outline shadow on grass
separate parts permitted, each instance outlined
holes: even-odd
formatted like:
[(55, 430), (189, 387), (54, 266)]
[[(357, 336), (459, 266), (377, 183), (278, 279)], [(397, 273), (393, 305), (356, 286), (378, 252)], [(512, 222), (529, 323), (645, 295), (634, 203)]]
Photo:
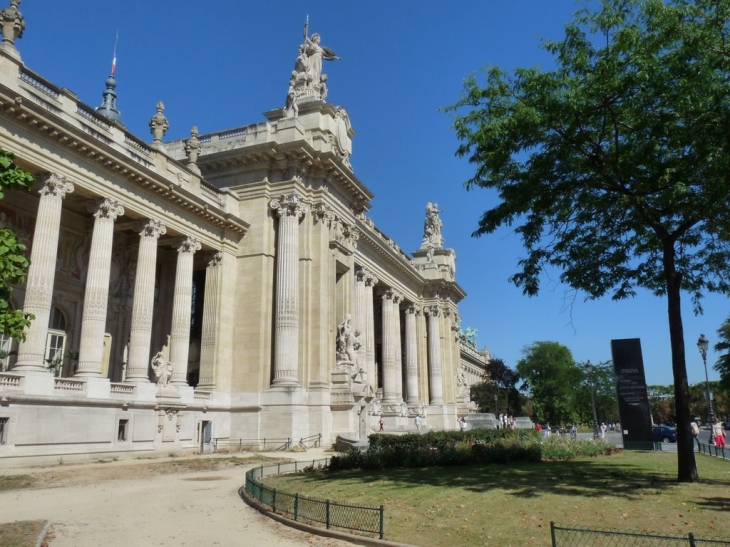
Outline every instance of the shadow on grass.
[[(578, 460), (500, 465), (477, 465), (412, 469), (394, 469), (311, 473), (297, 478), (304, 484), (325, 483), (332, 481), (356, 485), (377, 482), (390, 482), (395, 489), (417, 486), (446, 487), (481, 493), (499, 489), (509, 495), (522, 498), (534, 498), (546, 493), (558, 495), (588, 497), (621, 497), (629, 499), (646, 494), (656, 494), (680, 486), (676, 479), (676, 467), (664, 469), (659, 465), (653, 467), (650, 461), (642, 465), (629, 463), (618, 463), (616, 455), (586, 460)], [(711, 498), (704, 502), (707, 509), (728, 510), (728, 498)], [(702, 480), (703, 485), (718, 485), (730, 487), (730, 481), (712, 480)]]
[(695, 502), (698, 506), (704, 509), (714, 510), (721, 511), (726, 513), (730, 511), (730, 497), (716, 497), (712, 498), (701, 498)]

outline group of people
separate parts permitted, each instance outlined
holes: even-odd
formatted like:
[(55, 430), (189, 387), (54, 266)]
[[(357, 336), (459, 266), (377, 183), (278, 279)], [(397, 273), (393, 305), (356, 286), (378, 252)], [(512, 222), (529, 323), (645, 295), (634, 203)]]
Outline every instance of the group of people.
[[(726, 446), (726, 432), (723, 423), (716, 418), (710, 426), (711, 432), (711, 437), (714, 437), (715, 447), (724, 449)], [(700, 431), (698, 421), (692, 421), (690, 425), (691, 427), (691, 432), (695, 443), (697, 443), (698, 453), (701, 449), (699, 438)]]
[(498, 418), (497, 429), (503, 429), (507, 428), (511, 429), (515, 429), (516, 426), (516, 422), (514, 417), (505, 413), (500, 413)]

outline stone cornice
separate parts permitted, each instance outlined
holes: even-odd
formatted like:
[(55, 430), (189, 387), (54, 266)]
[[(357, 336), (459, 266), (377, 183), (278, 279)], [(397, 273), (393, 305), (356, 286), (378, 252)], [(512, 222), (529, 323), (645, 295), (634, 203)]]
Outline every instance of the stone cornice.
[[(150, 147), (124, 129), (120, 124), (106, 120), (78, 101), (72, 93), (65, 90), (55, 90), (24, 68), (20, 67), (21, 82), (17, 90), (0, 83), (0, 115), (8, 120), (44, 137), (69, 151), (138, 186), (156, 193), (207, 223), (241, 236), (245, 234), (249, 226), (245, 221), (210, 204), (181, 185), (178, 181), (174, 182), (160, 175), (155, 165), (156, 157), (160, 152)], [(218, 194), (218, 191), (201, 182), (201, 191)], [(120, 132), (125, 145), (116, 141), (114, 132)], [(21, 75), (31, 79), (36, 85), (28, 85)], [(69, 108), (75, 109), (74, 115), (68, 113)]]

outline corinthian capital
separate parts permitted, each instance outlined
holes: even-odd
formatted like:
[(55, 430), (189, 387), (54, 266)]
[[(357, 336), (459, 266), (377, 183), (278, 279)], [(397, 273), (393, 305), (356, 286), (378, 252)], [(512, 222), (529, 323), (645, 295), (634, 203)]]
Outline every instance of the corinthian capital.
[(141, 237), (149, 237), (157, 239), (166, 233), (166, 228), (159, 220), (151, 219), (139, 223), (135, 226), (135, 230), (139, 233)]
[(201, 248), (201, 244), (198, 239), (191, 236), (187, 236), (180, 239), (173, 243), (173, 248), (176, 248), (180, 254), (186, 253), (193, 254)]
[(54, 173), (50, 173), (41, 178), (41, 186), (38, 193), (44, 196), (49, 196), (64, 198), (67, 193), (72, 193), (74, 190), (74, 185), (65, 177)]
[(278, 217), (288, 216), (292, 216), (298, 219), (300, 218), (309, 211), (308, 205), (304, 203), (299, 195), (293, 193), (288, 195), (283, 195), (278, 199), (271, 200), (270, 205), (271, 209), (277, 211)]
[(118, 201), (106, 198), (101, 198), (89, 201), (87, 204), (87, 209), (95, 218), (110, 219), (116, 222), (117, 217), (124, 214), (124, 209)]
[(429, 306), (425, 306), (424, 308), (424, 312), (425, 314), (433, 317), (437, 317), (441, 315), (441, 311), (442, 311), (439, 305), (431, 305)]

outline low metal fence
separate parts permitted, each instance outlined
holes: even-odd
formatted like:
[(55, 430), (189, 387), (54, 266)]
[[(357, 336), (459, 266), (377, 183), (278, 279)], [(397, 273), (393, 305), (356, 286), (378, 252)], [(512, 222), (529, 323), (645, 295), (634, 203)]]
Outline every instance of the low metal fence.
[(301, 438), (299, 442), (299, 446), (306, 448), (317, 448), (321, 446), (322, 434), (312, 435), (308, 437)]
[(730, 460), (730, 449), (726, 447), (724, 448), (719, 448), (715, 445), (700, 443), (699, 448), (700, 453), (706, 454), (726, 460)]
[(213, 438), (213, 452), (252, 451), (285, 451), (291, 449), (293, 440), (290, 438), (244, 438), (240, 439), (220, 438)]
[(323, 524), (328, 528), (337, 528), (377, 535), (380, 539), (384, 539), (384, 506), (363, 506), (303, 496), (298, 493), (289, 493), (269, 487), (257, 480), (266, 476), (316, 469), (328, 465), (329, 459), (289, 462), (257, 467), (247, 472), (245, 485), (238, 491), (242, 497), (244, 492), (268, 506), (275, 512), (293, 520)]
[(675, 535), (671, 534), (657, 535), (597, 528), (578, 527), (564, 527), (551, 522), (551, 531), (552, 547), (580, 547), (584, 546), (597, 547), (678, 547), (682, 546), (697, 547), (711, 547), (730, 546), (730, 539), (703, 537), (697, 536), (690, 532), (686, 535)]

